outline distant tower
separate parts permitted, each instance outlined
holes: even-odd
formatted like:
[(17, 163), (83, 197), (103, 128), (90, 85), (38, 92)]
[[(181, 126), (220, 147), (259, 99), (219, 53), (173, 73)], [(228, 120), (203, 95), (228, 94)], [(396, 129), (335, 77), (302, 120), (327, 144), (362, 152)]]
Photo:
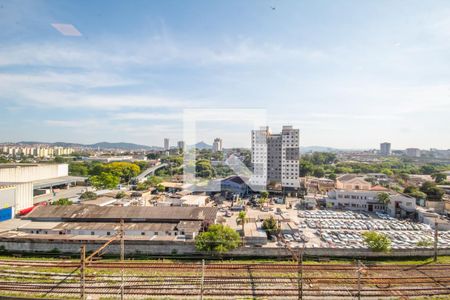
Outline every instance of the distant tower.
[(212, 150), (214, 152), (218, 152), (222, 151), (222, 139), (218, 138), (215, 138), (213, 143)]
[(169, 144), (169, 140), (170, 139), (166, 138), (164, 140), (164, 150), (167, 150), (165, 151), (169, 150), (170, 145)]
[(184, 150), (185, 145), (184, 141), (178, 141), (177, 145), (179, 150), (182, 151)]
[(380, 154), (384, 156), (388, 156), (391, 155), (391, 143), (385, 142), (380, 144)]

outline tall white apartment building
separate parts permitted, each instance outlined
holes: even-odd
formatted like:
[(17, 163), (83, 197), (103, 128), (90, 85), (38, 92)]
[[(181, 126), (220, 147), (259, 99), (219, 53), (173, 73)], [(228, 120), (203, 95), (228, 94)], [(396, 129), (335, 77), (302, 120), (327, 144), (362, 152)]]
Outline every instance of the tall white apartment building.
[(164, 150), (167, 150), (165, 151), (169, 150), (170, 144), (169, 145), (169, 140), (170, 139), (166, 138), (164, 140)]
[(262, 127), (258, 130), (252, 130), (252, 156), (253, 174), (250, 179), (250, 183), (255, 186), (262, 187), (266, 187), (268, 182), (268, 145), (267, 140), (270, 135), (269, 127)]
[(299, 147), (299, 130), (295, 129), (291, 126), (283, 126), (281, 134), (272, 134), (268, 127), (263, 127), (258, 130), (252, 130), (252, 161), (254, 169), (254, 174), (252, 177), (252, 183), (256, 185), (266, 186), (270, 184), (274, 184), (281, 183), (282, 188), (287, 189), (297, 189), (300, 187), (299, 176), (299, 158), (300, 154)]
[(384, 156), (390, 156), (391, 154), (391, 143), (385, 142), (380, 144), (380, 154)]
[(222, 151), (222, 139), (218, 138), (215, 138), (213, 143), (212, 150), (214, 152), (218, 152)]

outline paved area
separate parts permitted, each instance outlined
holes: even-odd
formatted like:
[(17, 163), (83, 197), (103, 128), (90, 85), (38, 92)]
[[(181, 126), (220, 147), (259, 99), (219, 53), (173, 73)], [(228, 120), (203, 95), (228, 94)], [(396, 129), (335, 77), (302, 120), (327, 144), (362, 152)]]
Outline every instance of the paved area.
[(48, 201), (54, 201), (58, 200), (62, 198), (71, 198), (79, 196), (82, 193), (87, 190), (92, 190), (88, 187), (82, 186), (75, 186), (68, 189), (53, 190), (55, 191), (55, 195), (52, 194), (52, 193), (44, 195), (34, 197), (33, 201), (36, 203)]

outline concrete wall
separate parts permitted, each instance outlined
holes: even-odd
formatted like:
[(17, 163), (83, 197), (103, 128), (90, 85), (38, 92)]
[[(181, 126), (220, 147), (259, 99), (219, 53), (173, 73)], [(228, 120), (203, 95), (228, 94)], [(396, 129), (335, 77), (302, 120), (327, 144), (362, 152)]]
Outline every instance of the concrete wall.
[[(193, 242), (151, 241), (125, 241), (126, 254), (167, 255), (201, 255), (202, 253), (197, 252)], [(16, 239), (0, 239), (0, 247), (2, 246), (7, 250), (13, 252), (25, 252), (29, 253), (38, 252), (47, 252), (56, 248), (62, 253), (79, 253), (80, 247), (83, 241), (75, 240), (64, 240), (58, 241), (34, 240)], [(433, 249), (397, 250), (388, 253), (378, 253), (367, 250), (347, 249), (311, 248), (305, 248), (305, 255), (310, 256), (337, 257), (345, 257), (349, 258), (360, 257), (406, 257), (410, 256), (419, 257), (429, 257), (433, 256)], [(235, 250), (227, 254), (228, 257), (237, 257), (241, 256), (250, 257), (264, 257), (289, 258), (293, 256), (287, 249), (281, 248), (270, 248), (244, 247)], [(104, 243), (104, 241), (86, 241), (87, 251), (92, 251), (96, 249)], [(118, 254), (121, 246), (117, 243), (108, 246), (108, 253), (113, 254)], [(438, 255), (450, 255), (450, 249), (439, 249)]]
[(0, 187), (0, 208), (15, 207), (15, 199), (16, 189), (14, 186), (10, 186), (8, 187), (3, 187), (5, 188)]
[(28, 182), (37, 180), (48, 179), (68, 175), (68, 164), (57, 164), (39, 165), (34, 165), (14, 166), (10, 168), (0, 168), (0, 182), (9, 182), (13, 183), (22, 182)]
[(30, 181), (26, 183), (22, 183), (15, 185), (16, 189), (15, 202), (15, 208), (17, 212), (22, 209), (27, 208), (33, 206), (33, 185)]

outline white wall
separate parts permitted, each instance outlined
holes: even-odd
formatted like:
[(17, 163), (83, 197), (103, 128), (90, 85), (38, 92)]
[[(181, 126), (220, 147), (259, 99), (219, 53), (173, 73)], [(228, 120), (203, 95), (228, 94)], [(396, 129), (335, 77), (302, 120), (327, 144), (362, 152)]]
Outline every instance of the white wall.
[(23, 182), (28, 182), (38, 180), (47, 179), (64, 176), (68, 176), (68, 164), (49, 164), (47, 165), (39, 165), (5, 168), (0, 168), (0, 182), (10, 183)]

